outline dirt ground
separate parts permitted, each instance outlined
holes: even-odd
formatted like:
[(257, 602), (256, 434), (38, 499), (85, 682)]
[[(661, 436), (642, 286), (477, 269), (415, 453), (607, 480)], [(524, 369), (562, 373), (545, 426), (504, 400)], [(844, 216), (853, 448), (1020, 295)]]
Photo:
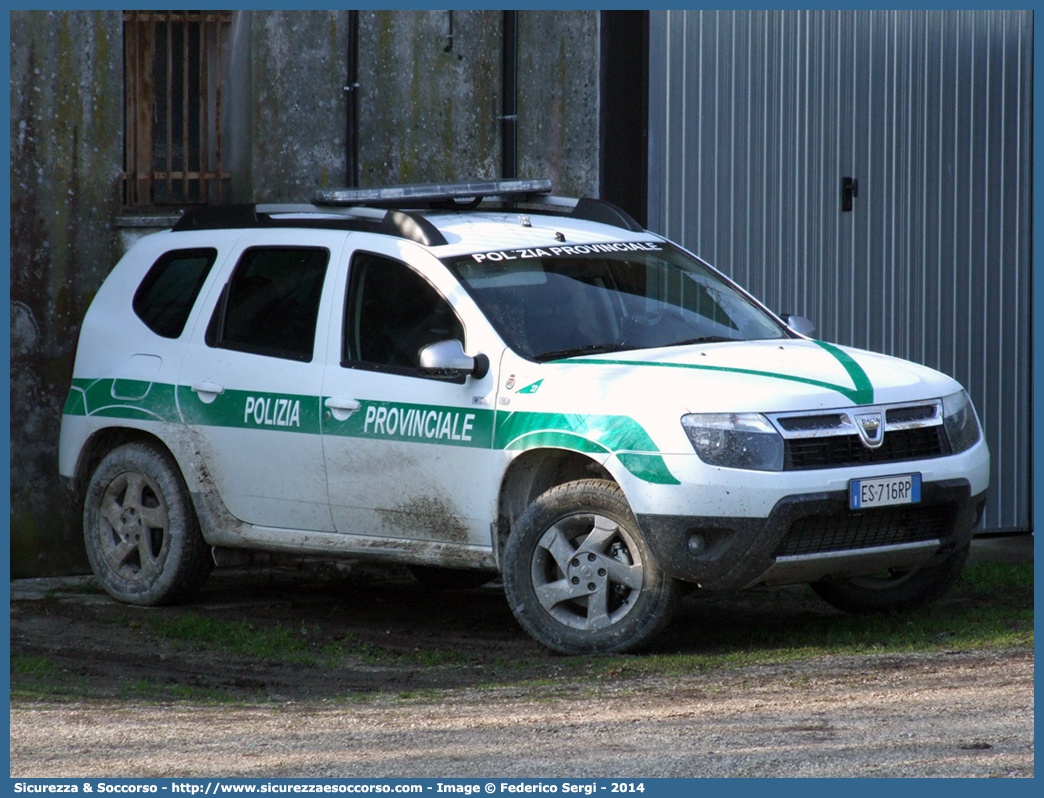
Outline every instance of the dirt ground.
[[(471, 592), (435, 591), (415, 582), (404, 569), (357, 566), (350, 570), (314, 563), (216, 572), (199, 602), (180, 608), (139, 608), (120, 605), (97, 592), (89, 579), (35, 580), (12, 587), (11, 621), (12, 681), (11, 776), (483, 777), (826, 776), (1033, 776), (1033, 659), (1031, 650), (814, 657), (794, 663), (709, 669), (665, 677), (607, 671), (596, 659), (556, 657), (521, 632), (496, 584)], [(647, 656), (697, 653), (710, 635), (769, 623), (785, 632), (837, 614), (804, 588), (686, 599), (673, 626), (649, 652), (622, 659), (621, 672)], [(207, 646), (200, 618), (251, 632), (292, 629), (296, 654), (236, 653), (233, 646)], [(59, 687), (64, 698), (31, 696), (40, 679)], [(181, 621), (196, 621), (195, 639), (177, 632)], [(48, 663), (45, 675), (32, 672), (34, 662)]]

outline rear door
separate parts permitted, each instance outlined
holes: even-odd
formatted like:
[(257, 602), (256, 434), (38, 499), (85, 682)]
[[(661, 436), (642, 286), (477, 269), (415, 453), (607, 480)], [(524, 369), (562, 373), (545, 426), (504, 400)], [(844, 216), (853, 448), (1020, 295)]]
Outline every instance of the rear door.
[(259, 526), (332, 532), (320, 431), (320, 395), (332, 290), (326, 277), (335, 272), (346, 234), (333, 231), (260, 230), (242, 238), (208, 299), (209, 309), (196, 324), (179, 378), (177, 392), (179, 405), (207, 475), (229, 511), (238, 519)]

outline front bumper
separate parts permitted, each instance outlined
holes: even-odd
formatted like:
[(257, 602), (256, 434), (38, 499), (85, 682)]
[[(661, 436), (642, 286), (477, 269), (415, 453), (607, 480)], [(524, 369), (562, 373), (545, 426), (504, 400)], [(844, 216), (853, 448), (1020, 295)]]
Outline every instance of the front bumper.
[(829, 576), (851, 576), (876, 573), (890, 567), (917, 567), (942, 551), (948, 552), (969, 543), (983, 510), (987, 492), (972, 496), (969, 480), (962, 479), (922, 483), (920, 504), (849, 511), (847, 490), (791, 496), (779, 500), (766, 518), (711, 517), (639, 514), (636, 518), (655, 559), (667, 575), (711, 589), (727, 589), (811, 582)]

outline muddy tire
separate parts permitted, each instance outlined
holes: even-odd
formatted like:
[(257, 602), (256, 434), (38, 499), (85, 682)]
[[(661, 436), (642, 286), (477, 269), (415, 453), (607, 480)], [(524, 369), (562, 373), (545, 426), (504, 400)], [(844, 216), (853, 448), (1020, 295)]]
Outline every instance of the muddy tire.
[(202, 537), (188, 491), (178, 468), (166, 453), (146, 443), (132, 443), (117, 448), (104, 457), (93, 473), (86, 492), (84, 512), (84, 530), (87, 553), (93, 570), (103, 587), (116, 599), (130, 604), (153, 605), (178, 603), (191, 597), (203, 586), (212, 566), (209, 550)]
[(968, 557), (970, 545), (954, 551), (937, 562), (932, 562), (915, 569), (898, 569), (878, 575), (832, 579), (827, 579), (811, 584), (812, 589), (822, 598), (835, 607), (851, 614), (866, 614), (910, 610), (927, 604), (940, 598), (958, 581)]
[(569, 654), (619, 653), (637, 648), (655, 636), (673, 616), (679, 594), (677, 583), (657, 567), (620, 489), (615, 483), (602, 480), (582, 480), (555, 487), (542, 494), (520, 517), (505, 548), (503, 577), (508, 603), (522, 627), (539, 642), (552, 650)]
[(469, 569), (439, 568), (441, 567), (412, 565), (408, 568), (414, 578), (426, 587), (437, 590), (471, 590), (476, 589), (493, 580), (497, 575), (491, 572)]

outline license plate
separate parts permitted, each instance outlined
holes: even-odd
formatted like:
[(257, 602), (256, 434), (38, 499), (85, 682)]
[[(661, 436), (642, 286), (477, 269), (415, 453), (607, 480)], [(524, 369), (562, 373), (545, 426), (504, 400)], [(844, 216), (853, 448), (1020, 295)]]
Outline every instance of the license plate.
[(861, 509), (873, 507), (920, 503), (921, 474), (906, 474), (908, 475), (889, 476), (866, 479), (852, 480), (850, 484), (850, 509)]

